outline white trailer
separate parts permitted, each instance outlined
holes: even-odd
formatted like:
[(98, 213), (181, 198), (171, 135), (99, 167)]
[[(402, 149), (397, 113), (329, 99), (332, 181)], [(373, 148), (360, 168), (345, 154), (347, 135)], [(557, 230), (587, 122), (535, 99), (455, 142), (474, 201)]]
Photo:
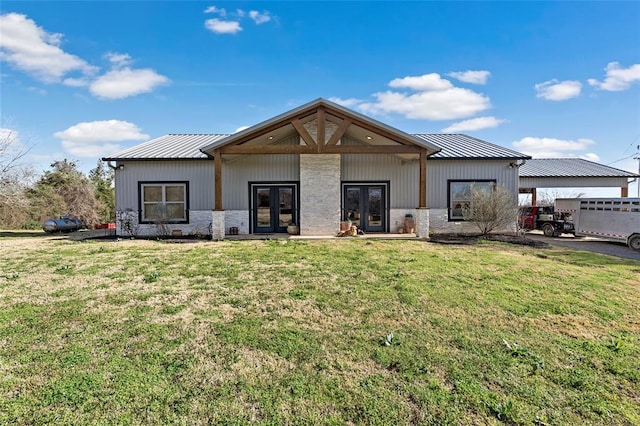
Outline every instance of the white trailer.
[(623, 242), (635, 250), (640, 250), (640, 198), (574, 198), (570, 199), (555, 199), (555, 212), (570, 213), (573, 218), (576, 236), (590, 236), (612, 241)]

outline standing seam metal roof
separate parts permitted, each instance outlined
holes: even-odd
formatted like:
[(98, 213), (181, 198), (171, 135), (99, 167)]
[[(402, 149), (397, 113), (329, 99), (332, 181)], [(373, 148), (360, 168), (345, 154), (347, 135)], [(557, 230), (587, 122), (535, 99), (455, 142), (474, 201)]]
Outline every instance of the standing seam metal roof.
[(636, 177), (640, 175), (578, 158), (552, 158), (548, 159), (532, 159), (527, 161), (519, 170), (520, 177), (543, 177), (547, 178), (554, 177)]
[[(228, 137), (228, 134), (168, 134), (122, 151), (104, 158), (105, 161), (130, 160), (165, 160), (188, 159), (205, 159), (210, 158), (200, 150)], [(488, 142), (462, 134), (413, 134), (412, 136), (443, 149), (439, 152), (430, 156), (430, 159), (529, 159), (530, 157), (518, 152), (510, 150)]]
[(433, 144), (441, 148), (441, 151), (431, 156), (430, 159), (530, 159), (531, 157), (516, 151), (511, 150), (464, 134), (415, 134), (415, 136)]
[(169, 134), (151, 140), (136, 146), (124, 150), (102, 159), (106, 161), (129, 160), (191, 159), (204, 159), (211, 158), (199, 150), (203, 147), (229, 136), (228, 134)]

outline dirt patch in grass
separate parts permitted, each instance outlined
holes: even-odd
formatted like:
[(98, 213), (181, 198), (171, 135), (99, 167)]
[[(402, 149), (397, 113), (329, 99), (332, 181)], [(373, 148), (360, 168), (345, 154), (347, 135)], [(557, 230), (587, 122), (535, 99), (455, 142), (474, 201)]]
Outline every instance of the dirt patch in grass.
[(545, 242), (530, 239), (525, 236), (519, 236), (503, 234), (491, 234), (483, 236), (459, 234), (435, 234), (430, 236), (430, 241), (439, 244), (448, 244), (471, 245), (476, 244), (481, 241), (493, 241), (538, 248), (548, 248), (549, 244)]

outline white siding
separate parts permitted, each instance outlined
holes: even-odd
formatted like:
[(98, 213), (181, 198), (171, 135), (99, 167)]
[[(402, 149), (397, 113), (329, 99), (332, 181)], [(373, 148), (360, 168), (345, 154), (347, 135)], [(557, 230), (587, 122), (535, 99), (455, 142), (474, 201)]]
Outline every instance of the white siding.
[(373, 154), (363, 155), (349, 154), (342, 156), (341, 175), (342, 181), (350, 181), (361, 182), (372, 181), (376, 182), (385, 181), (390, 181), (390, 208), (411, 209), (418, 207), (419, 165), (418, 160), (402, 160), (395, 156), (380, 154)]
[(223, 209), (228, 210), (249, 210), (249, 182), (280, 182), (299, 181), (299, 155), (250, 155), (223, 162), (222, 170), (223, 194)]
[(124, 165), (123, 170), (117, 169), (115, 175), (116, 203), (116, 210), (123, 211), (129, 209), (137, 211), (139, 207), (138, 182), (145, 181), (189, 181), (189, 210), (212, 210), (214, 206), (213, 200), (214, 182), (214, 162), (205, 160), (186, 160), (184, 161), (120, 161), (117, 165)]
[(427, 162), (427, 207), (434, 209), (444, 209), (448, 208), (448, 180), (496, 180), (497, 184), (503, 186), (515, 195), (518, 193), (518, 173), (517, 168), (513, 168), (508, 165), (513, 161), (505, 160), (439, 160), (429, 159)]

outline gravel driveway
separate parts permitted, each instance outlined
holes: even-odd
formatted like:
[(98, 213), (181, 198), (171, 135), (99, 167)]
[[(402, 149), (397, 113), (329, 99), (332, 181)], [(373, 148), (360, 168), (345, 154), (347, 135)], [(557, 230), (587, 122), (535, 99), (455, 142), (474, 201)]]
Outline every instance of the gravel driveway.
[(605, 241), (595, 238), (588, 237), (582, 238), (576, 238), (570, 235), (563, 235), (559, 237), (547, 237), (543, 235), (541, 231), (532, 231), (527, 233), (527, 237), (534, 240), (543, 241), (552, 245), (572, 248), (574, 249), (594, 252), (618, 257), (640, 261), (640, 251), (633, 250), (624, 244)]

